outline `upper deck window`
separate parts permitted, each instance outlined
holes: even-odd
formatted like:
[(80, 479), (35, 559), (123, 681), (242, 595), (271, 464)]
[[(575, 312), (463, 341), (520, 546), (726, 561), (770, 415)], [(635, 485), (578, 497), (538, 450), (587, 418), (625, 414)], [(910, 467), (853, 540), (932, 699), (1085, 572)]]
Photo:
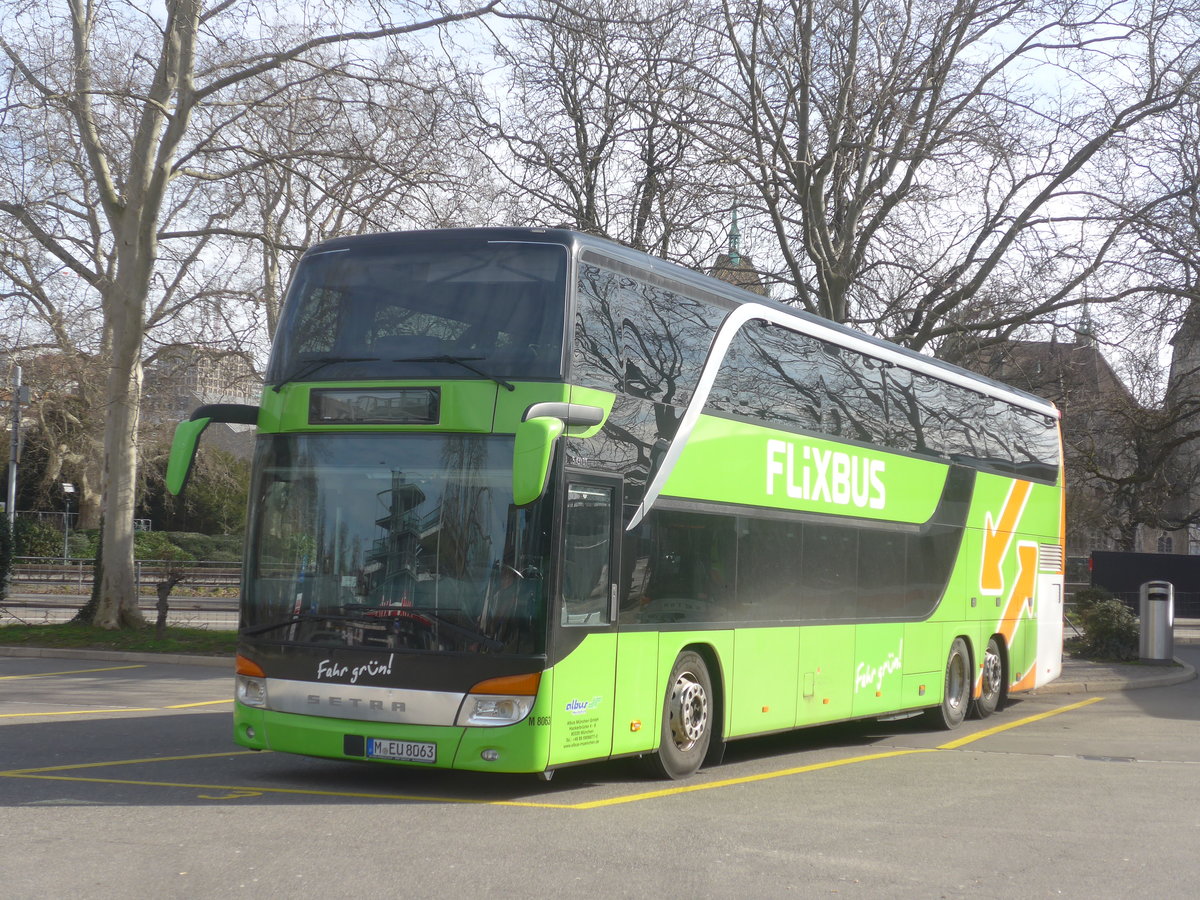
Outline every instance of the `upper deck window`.
[(267, 374), (267, 382), (400, 379), (407, 378), (480, 378), (558, 378), (561, 374), (568, 250), (559, 244), (492, 243), (476, 240), (413, 241), (394, 235), (364, 237), (312, 251), (302, 259), (290, 288)]

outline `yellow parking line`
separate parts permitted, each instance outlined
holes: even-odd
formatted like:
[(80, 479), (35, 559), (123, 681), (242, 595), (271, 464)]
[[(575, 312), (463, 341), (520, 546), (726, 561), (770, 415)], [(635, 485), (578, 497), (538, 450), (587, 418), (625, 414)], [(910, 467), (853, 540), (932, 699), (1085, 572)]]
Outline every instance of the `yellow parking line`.
[(182, 709), (229, 703), (233, 703), (233, 698), (226, 698), (226, 699), (206, 701), (184, 704), (171, 705), (163, 708), (165, 709)]
[(94, 778), (53, 775), (0, 772), (0, 776), (57, 781), (206, 790), (218, 790), (234, 792), (242, 799), (252, 795), (271, 794), (298, 795), (324, 797), (390, 800), (429, 803), (462, 804), (570, 809), (584, 808), (577, 805), (519, 801), (492, 801), (479, 799), (344, 791), (326, 791), (313, 789), (248, 786)]
[(692, 792), (750, 783), (865, 762), (914, 754), (936, 752), (932, 748), (920, 749), (916, 748), (892, 751), (836, 760), (788, 769), (709, 782), (691, 784), (636, 794), (570, 805), (571, 809), (591, 809)]
[(40, 712), (12, 713), (0, 713), (0, 718), (30, 718), (39, 717), (119, 713), (148, 711), (160, 711), (159, 708), (115, 708), (111, 709), (94, 709)]
[(205, 799), (246, 799), (265, 794), (275, 794), (386, 800), (410, 802), (506, 806), (583, 811), (725, 787), (747, 784), (867, 762), (918, 754), (958, 749), (980, 739), (1099, 702), (1105, 698), (1094, 697), (1086, 700), (983, 730), (933, 748), (912, 748), (869, 754), (745, 776), (690, 784), (596, 800), (573, 803), (481, 799), (364, 792), (330, 791), (311, 789), (96, 778), (55, 774), (92, 768), (249, 755), (260, 752), (248, 750), (67, 765), (39, 768), (0, 771), (2, 777), (232, 792), (226, 796)]
[(56, 766), (0, 771), (0, 776), (40, 775), (46, 773), (159, 762), (184, 761), (268, 753), (272, 751), (237, 750), (231, 751), (208, 753), (132, 759), (61, 765)]
[(11, 718), (97, 714), (103, 714), (127, 712), (155, 711), (185, 709), (233, 702), (232, 698), (197, 702), (186, 704), (181, 704), (159, 707), (99, 709), (14, 713), (0, 713), (0, 718)]
[(133, 665), (75, 670), (56, 672), (37, 673), (17, 675), (0, 676), (0, 680), (12, 680), (47, 677), (67, 675), (82, 674), (142, 668), (146, 666), (142, 664)]
[(1063, 713), (1081, 708), (1106, 699), (1102, 697), (1094, 697), (1083, 701), (1038, 714), (983, 730), (941, 745), (936, 749), (943, 750), (956, 749), (983, 738), (1011, 729)]

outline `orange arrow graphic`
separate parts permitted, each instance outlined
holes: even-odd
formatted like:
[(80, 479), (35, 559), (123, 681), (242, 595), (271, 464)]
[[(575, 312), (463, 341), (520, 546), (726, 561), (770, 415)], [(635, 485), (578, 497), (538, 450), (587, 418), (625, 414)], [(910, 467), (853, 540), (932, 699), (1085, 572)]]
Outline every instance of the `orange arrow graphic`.
[(1006, 605), (998, 630), (1010, 648), (1020, 620), (1022, 605), (1034, 595), (1038, 562), (1038, 547), (1036, 543), (1018, 543), (1018, 563), (1019, 567), (1017, 579)]
[(982, 565), (980, 579), (980, 591), (986, 593), (999, 593), (1003, 591), (1002, 565), (1029, 494), (1031, 483), (1024, 481), (1014, 481), (1004, 505), (998, 523), (994, 521), (990, 512), (986, 513), (983, 540)]

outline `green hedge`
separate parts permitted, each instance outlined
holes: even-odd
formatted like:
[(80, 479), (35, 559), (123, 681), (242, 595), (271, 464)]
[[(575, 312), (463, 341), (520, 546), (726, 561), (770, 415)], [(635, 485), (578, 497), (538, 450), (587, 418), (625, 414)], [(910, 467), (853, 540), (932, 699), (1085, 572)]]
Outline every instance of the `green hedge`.
[(1084, 633), (1074, 649), (1075, 655), (1088, 659), (1125, 661), (1137, 659), (1139, 654), (1140, 625), (1138, 619), (1125, 604), (1103, 589), (1091, 588), (1076, 593), (1072, 600)]
[[(241, 564), (244, 539), (242, 535), (208, 535), (191, 532), (135, 531), (135, 558), (142, 560), (176, 559), (182, 561), (200, 560)], [(18, 556), (61, 557), (63, 551), (62, 532), (45, 526), (35, 525), (35, 540), (27, 542), (24, 546), (18, 543)], [(95, 557), (100, 531), (94, 529), (85, 531), (72, 531), (69, 540), (69, 555), (76, 559), (91, 559)], [(34, 552), (23, 552), (31, 548)]]

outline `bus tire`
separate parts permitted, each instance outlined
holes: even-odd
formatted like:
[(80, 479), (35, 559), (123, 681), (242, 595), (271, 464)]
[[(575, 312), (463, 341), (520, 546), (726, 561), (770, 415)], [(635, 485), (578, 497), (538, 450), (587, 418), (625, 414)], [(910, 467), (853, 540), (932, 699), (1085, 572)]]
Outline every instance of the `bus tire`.
[(675, 780), (686, 778), (695, 773), (704, 761), (712, 738), (714, 705), (711, 678), (703, 658), (695, 652), (685, 651), (679, 655), (669, 677), (664, 699), (659, 749), (647, 759), (652, 773), (659, 777)]
[(972, 701), (971, 708), (972, 717), (982, 719), (988, 717), (999, 708), (1004, 689), (1003, 660), (999, 643), (995, 637), (989, 640), (985, 653), (981, 674), (981, 695)]
[(970, 705), (973, 680), (969, 655), (966, 642), (959, 636), (953, 642), (950, 648), (945, 669), (943, 699), (938, 707), (931, 708), (928, 713), (939, 729), (950, 730), (959, 726), (965, 719)]

